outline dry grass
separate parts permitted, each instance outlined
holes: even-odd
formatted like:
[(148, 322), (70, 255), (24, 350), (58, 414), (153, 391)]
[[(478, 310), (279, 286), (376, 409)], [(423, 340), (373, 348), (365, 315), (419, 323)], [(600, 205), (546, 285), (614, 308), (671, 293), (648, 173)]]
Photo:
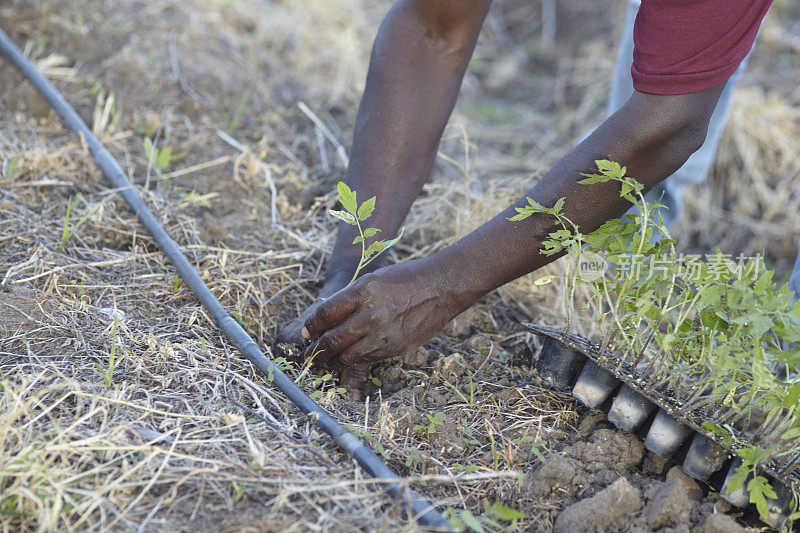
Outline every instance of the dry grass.
[[(768, 263), (787, 279), (800, 245), (800, 156), (796, 140), (800, 134), (800, 108), (791, 105), (777, 93), (768, 96), (761, 87), (745, 87), (735, 94), (728, 128), (721, 144), (719, 157), (708, 187), (695, 187), (691, 194), (688, 209), (694, 227), (684, 225), (681, 230), (690, 231), (696, 246), (712, 249), (718, 247), (727, 253), (751, 255), (765, 251)], [(706, 233), (700, 229), (715, 226), (717, 231)]]
[[(109, 189), (80, 146), (7, 64), (0, 63), (0, 486), (0, 522), (5, 530), (364, 530), (414, 530), (414, 522), (327, 439), (230, 348), (121, 201)], [(334, 225), (324, 213), (333, 205), (332, 187), (345, 170), (340, 147), (346, 147), (373, 35), (388, 2), (263, 3), (238, 1), (144, 2), (99, 1), (88, 11), (80, 2), (27, 0), (0, 7), (2, 26), (43, 65), (132, 176), (142, 194), (224, 304), (265, 347), (278, 327), (310, 303), (327, 257)], [(515, 325), (520, 318), (558, 324), (561, 318), (559, 284), (538, 288), (525, 278), (484, 299), (426, 347), (372, 372), (384, 385), (362, 406), (343, 399), (330, 380), (299, 379), (341, 422), (349, 422), (403, 476), (440, 508), (469, 509), (493, 530), (484, 505), (502, 501), (528, 515), (518, 527), (545, 531), (561, 501), (532, 498), (518, 481), (549, 451), (551, 435), (576, 421), (575, 407), (561, 396), (540, 389), (530, 371), (511, 364), (519, 352), (537, 342)], [(559, 30), (561, 60), (539, 50), (538, 4), (519, 0), (495, 6), (464, 87), (464, 96), (446, 132), (434, 178), (414, 207), (394, 260), (429, 254), (465, 234), (531, 185), (591, 123), (599, 123), (615, 37), (614, 9), (565, 8)], [(776, 241), (797, 244), (796, 104), (786, 93), (769, 100), (755, 87), (742, 92), (708, 193), (698, 194), (681, 231), (728, 244), (734, 224), (708, 231), (706, 216), (747, 220), (748, 251)], [(188, 154), (160, 170), (143, 155), (143, 138)], [(74, 198), (69, 227), (89, 215), (61, 249), (68, 198)], [(586, 43), (582, 26), (570, 21), (594, 19), (598, 37)], [(784, 273), (789, 255), (767, 248)], [(756, 200), (739, 192), (743, 186), (762, 190)], [(445, 423), (426, 431), (437, 412)], [(779, 200), (792, 209), (771, 208)]]

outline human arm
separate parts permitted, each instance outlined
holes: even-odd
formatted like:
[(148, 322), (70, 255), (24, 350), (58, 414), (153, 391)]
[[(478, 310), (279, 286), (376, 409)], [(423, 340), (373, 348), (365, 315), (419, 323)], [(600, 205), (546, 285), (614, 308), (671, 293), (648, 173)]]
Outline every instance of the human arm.
[[(390, 238), (396, 234), (411, 205), (428, 177), (434, 161), (439, 140), (455, 103), (461, 82), (491, 0), (400, 0), (394, 4), (381, 25), (372, 52), (364, 95), (359, 106), (349, 164), (345, 181), (363, 199), (376, 196), (379, 208), (370, 219), (370, 225), (382, 229), (381, 238)], [(355, 227), (342, 223), (338, 230), (331, 261), (327, 269), (326, 282), (337, 290), (350, 281), (360, 257), (359, 249), (351, 244), (358, 234)], [(376, 268), (382, 263), (382, 256), (370, 266)]]
[[(554, 260), (540, 253), (541, 242), (554, 227), (552, 216), (540, 214), (513, 223), (508, 220), (524, 202), (523, 198), (456, 243), (427, 258), (386, 267), (366, 276), (324, 302), (306, 322), (306, 334), (317, 341), (317, 364), (346, 366), (400, 355), (430, 339), (450, 320), (488, 292)], [(562, 159), (526, 194), (543, 205), (552, 206), (560, 197), (566, 197), (564, 213), (585, 232), (591, 231), (610, 218), (621, 215), (630, 205), (618, 194), (618, 185), (609, 183), (587, 186), (578, 184), (580, 173), (592, 171), (597, 158), (620, 161), (627, 166), (629, 174), (651, 187), (671, 174), (702, 144), (707, 124), (724, 84), (703, 91), (684, 95), (664, 96), (635, 93), (626, 104)]]

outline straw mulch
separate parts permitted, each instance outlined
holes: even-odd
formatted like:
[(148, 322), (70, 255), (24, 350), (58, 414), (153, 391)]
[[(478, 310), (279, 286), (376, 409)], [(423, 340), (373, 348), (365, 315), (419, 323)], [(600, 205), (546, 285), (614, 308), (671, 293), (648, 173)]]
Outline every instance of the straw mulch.
[[(410, 515), (359, 469), (230, 347), (121, 200), (109, 188), (81, 146), (11, 67), (0, 61), (0, 524), (4, 530), (396, 530), (416, 530)], [(118, 159), (171, 236), (177, 240), (218, 298), (267, 351), (276, 329), (313, 301), (336, 227), (326, 212), (334, 206), (334, 187), (346, 166), (349, 138), (372, 38), (388, 3), (330, 1), (317, 3), (221, 1), (92, 2), (21, 0), (0, 6), (0, 24), (56, 83)], [(525, 278), (484, 299), (427, 346), (373, 370), (374, 391), (366, 405), (348, 401), (333, 382), (292, 367), (303, 387), (386, 458), (388, 464), (441, 510), (470, 510), (488, 530), (509, 526), (486, 510), (500, 501), (527, 515), (516, 527), (546, 530), (563, 501), (531, 497), (521, 482), (577, 420), (576, 407), (563, 396), (544, 390), (524, 364), (537, 343), (517, 325), (521, 319), (557, 323), (562, 315), (559, 284), (541, 288)], [(434, 177), (411, 212), (404, 238), (391, 260), (427, 255), (465, 234), (531, 185), (587, 129), (601, 120), (620, 8), (574, 6), (558, 14), (556, 42), (549, 42), (550, 27), (539, 18), (542, 3), (513, 1), (494, 8), (464, 87), (463, 97), (446, 132)], [(736, 245), (750, 250), (780, 241), (782, 248), (767, 248), (781, 272), (787, 272), (791, 246), (798, 244), (797, 210), (765, 209), (771, 200), (797, 204), (800, 173), (789, 139), (798, 138), (797, 91), (765, 94), (756, 75), (742, 95), (714, 175), (712, 200), (721, 220), (747, 221)], [(697, 197), (680, 231), (693, 236), (708, 215)], [(163, 165), (146, 155), (144, 140), (174, 155)], [(703, 237), (732, 244), (732, 228), (716, 226)], [(766, 35), (766, 48), (792, 53), (778, 32)], [(739, 200), (741, 187), (760, 187), (765, 196)], [(587, 40), (578, 20), (593, 22), (597, 37)], [(723, 180), (744, 164), (747, 180)]]

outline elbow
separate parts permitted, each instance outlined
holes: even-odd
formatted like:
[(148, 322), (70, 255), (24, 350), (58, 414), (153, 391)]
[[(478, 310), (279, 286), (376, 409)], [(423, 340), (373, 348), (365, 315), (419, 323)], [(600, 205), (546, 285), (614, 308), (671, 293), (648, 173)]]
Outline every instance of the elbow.
[(701, 148), (705, 142), (708, 130), (710, 120), (710, 116), (707, 118), (703, 116), (701, 117), (694, 117), (684, 124), (681, 131), (676, 137), (681, 146), (682, 151), (685, 155), (686, 159)]
[(714, 112), (716, 100), (713, 105), (709, 105), (702, 109), (699, 109), (697, 113), (693, 113), (691, 117), (686, 120), (683, 126), (682, 136), (687, 152), (691, 155), (700, 149), (706, 141), (706, 137), (708, 134), (708, 126), (711, 121), (711, 116)]
[(651, 95), (637, 92), (631, 98), (626, 106), (629, 112), (625, 116), (632, 121), (629, 125), (633, 137), (648, 153), (666, 151), (672, 153), (674, 158), (682, 159), (681, 164), (704, 145), (710, 121), (724, 84), (698, 93), (672, 96)]
[(684, 164), (689, 157), (703, 146), (708, 131), (709, 123), (724, 84), (701, 92), (683, 95), (657, 95), (635, 92), (626, 104), (605, 121), (585, 142), (594, 143), (593, 149), (602, 147), (595, 155), (625, 163), (648, 188), (668, 177)]

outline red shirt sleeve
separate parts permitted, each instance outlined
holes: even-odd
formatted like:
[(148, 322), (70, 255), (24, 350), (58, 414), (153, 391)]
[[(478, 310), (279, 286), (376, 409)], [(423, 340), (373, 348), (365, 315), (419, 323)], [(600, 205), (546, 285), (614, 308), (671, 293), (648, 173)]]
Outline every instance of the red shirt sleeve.
[(640, 92), (665, 95), (687, 94), (711, 88), (727, 80), (735, 71), (751, 49), (763, 19), (773, 0), (642, 0), (634, 28), (634, 49), (632, 71), (634, 88)]

